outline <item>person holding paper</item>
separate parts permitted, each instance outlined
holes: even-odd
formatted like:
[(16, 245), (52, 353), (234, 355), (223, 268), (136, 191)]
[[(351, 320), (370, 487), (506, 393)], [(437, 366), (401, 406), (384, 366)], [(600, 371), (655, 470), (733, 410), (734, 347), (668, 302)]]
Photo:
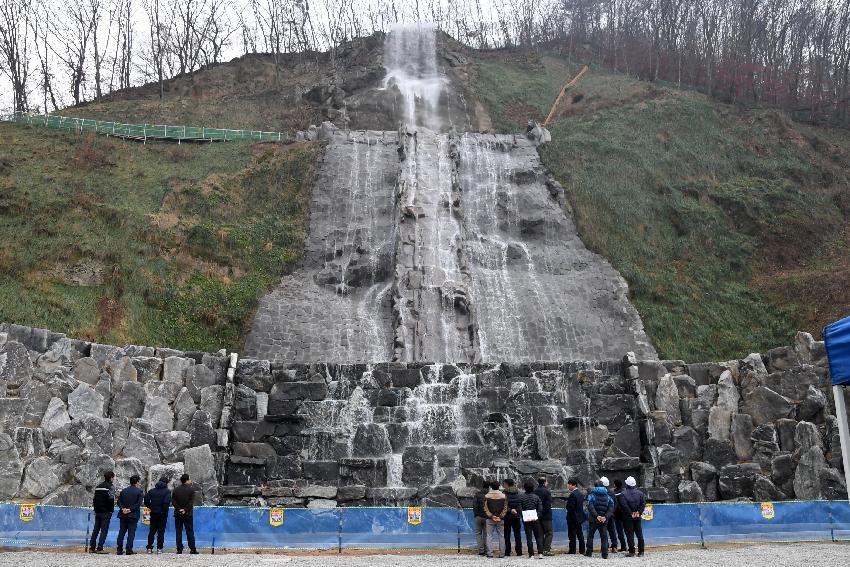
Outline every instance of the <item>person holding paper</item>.
[(535, 550), (534, 543), (536, 540), (537, 548), (537, 558), (542, 560), (543, 546), (543, 541), (540, 517), (543, 512), (543, 505), (541, 499), (535, 492), (535, 484), (528, 480), (523, 487), (525, 493), (520, 496), (520, 503), (522, 511), (522, 518), (525, 530), (526, 538), (526, 542), (529, 558), (535, 557)]

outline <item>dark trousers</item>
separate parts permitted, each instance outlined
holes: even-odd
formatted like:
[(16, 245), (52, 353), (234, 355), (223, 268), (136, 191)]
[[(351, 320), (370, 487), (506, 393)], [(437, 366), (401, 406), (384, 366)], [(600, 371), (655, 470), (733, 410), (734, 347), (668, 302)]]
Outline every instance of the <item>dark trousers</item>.
[[(120, 517), (119, 518), (120, 525), (117, 542), (117, 550), (120, 552), (125, 549), (128, 553), (132, 552), (137, 527), (138, 519), (131, 519)], [(126, 534), (126, 547), (124, 544), (124, 538)]]
[(584, 534), (581, 523), (570, 518), (568, 518), (567, 523), (569, 542), (569, 548), (568, 553), (575, 554), (577, 549), (576, 544), (578, 541), (578, 553), (585, 554), (585, 541)]
[(587, 541), (586, 555), (588, 556), (592, 555), (594, 536), (597, 531), (600, 537), (600, 541), (601, 547), (600, 547), (602, 558), (607, 557), (608, 553), (608, 530), (606, 525), (595, 522), (589, 522)]
[(511, 533), (514, 532), (515, 546), (515, 552), (516, 556), (522, 556), (521, 522), (520, 518), (515, 518), (505, 517), (503, 522), (505, 531), (504, 533), (505, 543), (505, 556), (511, 555)]
[[(619, 550), (624, 551), (627, 549), (626, 538), (624, 527), (624, 520), (618, 517), (614, 517), (614, 524), (616, 529), (617, 537), (617, 541), (619, 545)], [(615, 544), (612, 544), (612, 548)]]
[(105, 513), (95, 513), (94, 525), (89, 544), (90, 550), (102, 550), (106, 540), (112, 516), (112, 512), (107, 512)]
[(618, 542), (616, 527), (614, 518), (613, 517), (606, 523), (608, 534), (609, 545), (612, 550), (616, 550)]
[(637, 535), (638, 545), (638, 553), (644, 553), (644, 539), (642, 531), (642, 526), (641, 519), (628, 518), (623, 520), (625, 530), (628, 543), (629, 554), (635, 552), (634, 536)]
[(157, 549), (162, 550), (164, 546), (164, 539), (168, 516), (166, 512), (156, 513), (151, 511), (147, 547), (147, 549), (153, 549), (155, 536), (156, 537)]
[(542, 530), (543, 538), (543, 552), (547, 553), (551, 552), (551, 547), (553, 539), (553, 523), (551, 519), (547, 520), (540, 520), (540, 526)]
[(182, 536), (183, 531), (185, 528), (187, 543), (190, 551), (194, 552), (196, 551), (195, 538), (193, 526), (193, 516), (182, 515), (175, 513), (174, 520), (175, 518), (176, 547), (178, 552), (182, 552), (184, 546)]
[(534, 541), (536, 541), (538, 554), (542, 554), (543, 548), (542, 542), (543, 540), (542, 531), (539, 519), (538, 521), (526, 522), (525, 521), (524, 526), (529, 557), (533, 557), (535, 553)]

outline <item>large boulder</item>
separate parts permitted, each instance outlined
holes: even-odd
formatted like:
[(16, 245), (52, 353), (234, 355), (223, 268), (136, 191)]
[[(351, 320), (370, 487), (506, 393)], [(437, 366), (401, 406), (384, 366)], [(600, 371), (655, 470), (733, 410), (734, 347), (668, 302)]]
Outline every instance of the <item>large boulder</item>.
[(657, 410), (666, 412), (673, 425), (682, 425), (682, 419), (679, 392), (676, 383), (670, 375), (664, 375), (658, 382), (655, 399)]
[(795, 472), (793, 484), (796, 498), (803, 500), (815, 500), (820, 499), (822, 495), (821, 484), (821, 477), (823, 473), (828, 467), (824, 457), (823, 450), (818, 446), (812, 446), (800, 455), (800, 459)]
[(779, 501), (787, 499), (786, 495), (767, 477), (760, 475), (756, 479), (753, 486), (753, 496), (756, 501), (764, 502)]
[(42, 428), (55, 438), (61, 438), (66, 436), (71, 420), (64, 402), (60, 398), (52, 397), (44, 414), (41, 421)]
[(206, 505), (214, 505), (218, 503), (219, 494), (218, 491), (219, 487), (216, 474), (215, 466), (215, 462), (209, 445), (205, 444), (198, 446), (189, 448), (184, 451), (184, 463), (185, 471), (197, 486), (201, 489), (203, 496), (203, 503)]
[(237, 385), (242, 384), (255, 391), (269, 393), (274, 383), (274, 379), (271, 372), (269, 360), (238, 359), (235, 374), (235, 381)]
[(86, 487), (78, 484), (66, 485), (60, 487), (43, 498), (39, 504), (47, 506), (60, 506), (88, 508), (92, 504), (93, 493), (86, 490)]
[(12, 438), (6, 433), (0, 432), (0, 500), (9, 500), (17, 493), (21, 483), (21, 478), (23, 470), (23, 465), (16, 445)]
[[(233, 409), (235, 413), (235, 419), (241, 421), (249, 421), (261, 419), (258, 415), (258, 396), (256, 392), (247, 386), (241, 384), (236, 387), (233, 405)], [(264, 394), (266, 401), (267, 399), (267, 394)]]
[(745, 412), (752, 416), (754, 425), (758, 426), (765, 423), (770, 423), (782, 418), (788, 418), (794, 416), (794, 407), (789, 399), (781, 395), (769, 388), (762, 386), (757, 386), (745, 400), (744, 404)]
[(155, 438), (163, 463), (170, 463), (182, 461), (184, 452), (190, 445), (190, 433), (183, 431), (163, 431), (155, 434)]
[(163, 363), (162, 374), (163, 381), (170, 381), (181, 385), (185, 385), (187, 375), (195, 364), (194, 360), (175, 356), (166, 357)]
[(220, 385), (209, 385), (204, 387), (200, 391), (200, 403), (199, 408), (209, 414), (212, 427), (215, 429), (219, 427), (224, 400), (224, 387)]
[(716, 403), (717, 407), (728, 411), (735, 414), (739, 408), (740, 394), (733, 378), (731, 371), (725, 370), (720, 376), (717, 383), (717, 399)]
[(160, 381), (162, 377), (163, 360), (157, 357), (140, 356), (132, 358), (132, 363), (136, 370), (138, 383), (146, 383), (152, 381)]
[(144, 479), (148, 469), (139, 459), (133, 457), (116, 459), (114, 473), (115, 473), (114, 484), (119, 490), (129, 486), (129, 480), (132, 476), (136, 475)]
[(133, 364), (131, 358), (127, 356), (119, 356), (119, 357), (108, 359), (105, 364), (104, 368), (111, 378), (112, 383), (116, 387), (123, 382), (132, 381), (137, 381), (137, 372), (136, 368)]
[(774, 456), (771, 466), (771, 481), (788, 497), (794, 497), (794, 483), (796, 463), (790, 453), (782, 453)]
[(817, 447), (822, 450), (824, 449), (824, 444), (817, 426), (811, 422), (801, 421), (796, 425), (794, 438), (796, 447), (795, 456), (799, 457), (813, 447)]
[(34, 369), (27, 348), (21, 343), (14, 341), (7, 341), (4, 345), (0, 346), (0, 385), (7, 386), (12, 389), (17, 390), (24, 388), (33, 377)]
[(135, 381), (126, 381), (120, 384), (119, 389), (115, 394), (113, 398), (110, 413), (111, 417), (124, 417), (132, 419), (141, 417), (145, 406), (146, 398), (146, 392), (143, 384)]
[(353, 441), (352, 450), (352, 455), (359, 457), (382, 457), (392, 452), (392, 447), (386, 429), (382, 424), (368, 423), (362, 423), (357, 426)]
[(752, 418), (749, 414), (739, 413), (733, 416), (731, 422), (731, 438), (738, 461), (748, 461), (752, 459), (753, 455), (753, 445), (751, 437), (753, 430), (753, 423)]
[(60, 463), (56, 463), (49, 457), (38, 457), (30, 462), (27, 466), (24, 472), (24, 478), (22, 486), (22, 491), (29, 496), (35, 498), (42, 498), (55, 490), (64, 483), (66, 478), (69, 467)]
[(156, 465), (149, 468), (146, 485), (148, 490), (152, 489), (160, 479), (168, 479), (168, 485), (172, 490), (181, 484), (179, 479), (184, 474), (185, 470), (184, 463), (180, 462), (166, 464)]
[(135, 457), (147, 468), (155, 464), (159, 464), (161, 460), (151, 424), (143, 419), (137, 419), (132, 422), (126, 443), (123, 450), (124, 457)]
[(727, 440), (710, 439), (705, 440), (703, 450), (703, 460), (709, 463), (719, 470), (726, 466), (737, 462), (737, 457), (731, 442)]
[(198, 410), (194, 414), (187, 428), (190, 438), (190, 447), (196, 447), (204, 445), (208, 445), (211, 449), (217, 447), (217, 436), (211, 422), (210, 416), (206, 411)]
[(799, 405), (797, 409), (797, 418), (800, 420), (811, 420), (816, 418), (824, 409), (827, 403), (827, 399), (823, 391), (810, 384), (805, 397)]
[(714, 501), (718, 499), (717, 476), (718, 478), (717, 470), (713, 465), (703, 462), (692, 462), (690, 465), (691, 477), (700, 487), (703, 496), (706, 501)]
[(103, 454), (84, 454), (80, 462), (72, 472), (73, 477), (79, 484), (88, 489), (92, 489), (103, 480), (103, 474), (107, 471), (114, 471), (115, 466), (115, 462), (109, 455)]
[(150, 424), (153, 432), (157, 433), (165, 431), (171, 431), (174, 426), (174, 415), (167, 399), (159, 397), (152, 397), (147, 399), (142, 416), (142, 418)]
[(679, 500), (682, 502), (701, 502), (705, 500), (701, 487), (696, 481), (690, 480), (683, 480), (679, 482), (678, 488)]
[(184, 431), (188, 430), (189, 425), (194, 415), (198, 408), (187, 388), (183, 387), (176, 397), (173, 405), (173, 409), (175, 416), (175, 429)]
[(74, 375), (77, 380), (93, 386), (97, 384), (100, 379), (101, 369), (97, 361), (91, 357), (82, 357), (77, 360), (74, 367)]
[(41, 428), (20, 427), (15, 429), (14, 434), (14, 441), (23, 460), (27, 461), (33, 458), (42, 456), (46, 454), (51, 441), (48, 434)]
[(83, 417), (75, 420), (69, 425), (67, 439), (91, 453), (113, 454), (114, 444), (110, 420), (94, 415), (86, 415)]
[(730, 439), (730, 435), (732, 415), (730, 411), (717, 406), (710, 407), (708, 423), (708, 433), (709, 437), (715, 439), (723, 441)]
[(761, 469), (757, 463), (745, 463), (744, 464), (728, 465), (722, 468), (720, 472), (718, 481), (720, 494), (723, 499), (749, 498), (753, 498), (753, 488), (756, 477), (761, 474)]
[(68, 396), (68, 412), (71, 418), (75, 420), (88, 415), (94, 415), (100, 417), (104, 417), (104, 397), (88, 384), (84, 383), (80, 383)]

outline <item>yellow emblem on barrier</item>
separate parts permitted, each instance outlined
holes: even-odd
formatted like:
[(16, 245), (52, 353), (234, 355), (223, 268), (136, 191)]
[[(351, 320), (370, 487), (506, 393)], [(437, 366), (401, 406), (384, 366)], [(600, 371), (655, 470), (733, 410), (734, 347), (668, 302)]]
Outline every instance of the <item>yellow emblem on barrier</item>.
[(276, 527), (283, 525), (284, 521), (284, 508), (271, 508), (269, 512), (269, 522), (271, 526)]
[(33, 504), (20, 504), (20, 520), (24, 522), (29, 522), (35, 520), (36, 510), (36, 506)]
[(775, 517), (775, 513), (774, 504), (771, 502), (761, 502), (761, 514), (763, 518), (768, 519), (772, 519)]
[(145, 525), (150, 525), (150, 518), (151, 512), (149, 508), (145, 507), (142, 510), (142, 524)]
[(653, 520), (654, 516), (653, 504), (646, 504), (645, 508), (641, 516), (641, 520), (649, 521)]
[(414, 525), (418, 525), (422, 523), (422, 507), (408, 507), (407, 512), (407, 520), (409, 524)]

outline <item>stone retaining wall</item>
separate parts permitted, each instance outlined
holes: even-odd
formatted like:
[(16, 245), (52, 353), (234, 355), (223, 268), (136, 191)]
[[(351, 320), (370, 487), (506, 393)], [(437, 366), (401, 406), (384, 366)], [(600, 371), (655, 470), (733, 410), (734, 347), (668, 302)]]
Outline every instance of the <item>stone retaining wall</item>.
[(429, 506), (465, 506), (485, 478), (548, 476), (559, 497), (568, 477), (576, 476), (586, 485), (602, 474), (618, 479), (633, 474), (654, 501), (761, 500), (845, 498), (838, 431), (823, 344), (800, 332), (794, 345), (722, 363), (686, 364), (680, 361), (637, 361), (630, 354), (618, 361), (464, 365), (396, 363), (342, 365), (273, 363), (214, 353), (184, 352), (161, 348), (92, 344), (40, 329), (0, 325), (0, 500), (38, 500), (46, 504), (87, 505), (104, 469), (115, 469), (119, 488), (134, 473), (150, 480), (187, 471), (203, 489), (206, 503), (300, 507), (418, 504)]

